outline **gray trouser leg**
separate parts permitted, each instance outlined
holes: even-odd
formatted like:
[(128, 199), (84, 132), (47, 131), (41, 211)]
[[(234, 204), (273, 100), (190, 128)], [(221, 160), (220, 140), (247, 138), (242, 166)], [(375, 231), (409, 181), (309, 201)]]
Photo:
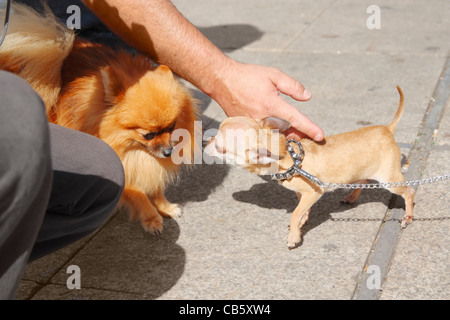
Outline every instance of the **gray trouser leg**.
[(43, 103), (36, 93), (21, 79), (9, 73), (0, 71), (0, 299), (7, 299), (14, 298), (16, 290), (42, 222), (48, 202), (52, 180), (52, 176), (49, 137), (49, 132)]
[(47, 123), (43, 103), (33, 90), (21, 79), (9, 73), (0, 71), (0, 299), (14, 298), (23, 271), (28, 261), (41, 257), (81, 238), (99, 228), (111, 215), (120, 200), (124, 185), (124, 176), (122, 164), (115, 152), (106, 144), (95, 137), (76, 131)]
[(53, 185), (46, 215), (30, 258), (34, 260), (71, 243), (98, 229), (109, 218), (119, 202), (124, 186), (124, 174), (122, 164), (119, 158), (112, 148), (102, 141), (90, 135), (55, 125), (50, 124), (50, 134), (53, 169)]

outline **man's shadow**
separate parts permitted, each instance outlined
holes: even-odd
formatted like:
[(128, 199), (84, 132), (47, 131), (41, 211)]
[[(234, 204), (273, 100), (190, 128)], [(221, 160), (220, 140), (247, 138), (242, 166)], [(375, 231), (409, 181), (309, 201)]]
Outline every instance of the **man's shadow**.
[(198, 27), (199, 30), (212, 42), (220, 49), (225, 52), (231, 52), (239, 49), (246, 46), (251, 43), (255, 41), (260, 39), (264, 33), (257, 28), (251, 25), (247, 24), (231, 24), (227, 25), (223, 25), (208, 27)]

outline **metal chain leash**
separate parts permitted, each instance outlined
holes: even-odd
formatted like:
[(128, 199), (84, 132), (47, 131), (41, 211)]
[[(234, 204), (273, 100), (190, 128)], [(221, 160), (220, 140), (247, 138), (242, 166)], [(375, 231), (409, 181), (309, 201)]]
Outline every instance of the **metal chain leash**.
[(382, 182), (378, 183), (356, 184), (330, 183), (323, 182), (316, 178), (319, 183), (316, 182), (320, 187), (325, 188), (329, 188), (352, 189), (369, 189), (390, 188), (412, 186), (427, 184), (444, 181), (450, 179), (450, 174), (444, 174), (444, 175), (428, 178), (418, 180), (414, 180), (399, 182)]
[[(332, 183), (324, 182), (300, 168), (300, 166), (304, 156), (303, 148), (299, 141), (293, 140), (287, 140), (287, 149), (294, 163), (290, 168), (283, 173), (279, 173), (272, 175), (272, 179), (281, 181), (290, 179), (296, 175), (301, 175), (319, 186), (323, 188), (346, 189), (371, 189), (392, 188), (427, 184), (444, 181), (450, 179), (450, 174), (446, 174), (439, 176), (429, 178), (399, 182), (391, 182), (369, 183), (366, 184), (358, 183), (351, 184), (347, 183)], [(297, 154), (291, 145), (292, 143), (296, 144), (299, 150)]]

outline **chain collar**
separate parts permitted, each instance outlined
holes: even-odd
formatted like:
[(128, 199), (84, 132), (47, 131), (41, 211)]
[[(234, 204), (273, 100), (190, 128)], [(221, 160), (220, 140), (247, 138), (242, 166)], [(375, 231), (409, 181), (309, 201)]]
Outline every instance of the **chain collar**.
[[(299, 170), (304, 157), (304, 151), (302, 146), (300, 142), (296, 140), (291, 139), (286, 141), (287, 150), (293, 161), (293, 165), (284, 172), (282, 173), (277, 173), (272, 175), (272, 180), (277, 180), (282, 181), (291, 179), (295, 174), (297, 170)], [(296, 153), (292, 145), (292, 144), (296, 144), (299, 150), (299, 153)]]
[[(293, 161), (293, 165), (284, 172), (278, 173), (272, 175), (272, 180), (284, 181), (290, 179), (296, 175), (301, 175), (305, 177), (317, 185), (322, 186), (323, 182), (319, 179), (303, 170), (300, 167), (304, 157), (304, 151), (302, 146), (300, 142), (296, 140), (291, 139), (286, 141), (287, 150), (291, 157)], [(299, 150), (297, 154), (293, 148), (292, 144), (296, 144)]]
[[(272, 175), (272, 180), (280, 180), (278, 181), (288, 180), (292, 178), (295, 174), (297, 170), (299, 170), (304, 157), (304, 151), (302, 146), (300, 142), (296, 140), (291, 139), (286, 141), (287, 150), (293, 161), (293, 165), (284, 172), (282, 173), (277, 173)], [(299, 153), (296, 153), (292, 145), (292, 144), (296, 144), (299, 150)]]

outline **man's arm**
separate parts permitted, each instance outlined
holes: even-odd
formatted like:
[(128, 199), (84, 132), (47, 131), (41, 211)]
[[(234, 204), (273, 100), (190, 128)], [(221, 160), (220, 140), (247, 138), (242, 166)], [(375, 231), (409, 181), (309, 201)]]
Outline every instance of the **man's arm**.
[(258, 118), (273, 116), (288, 120), (295, 129), (293, 133), (300, 136), (304, 134), (318, 141), (323, 140), (323, 131), (306, 117), (289, 104), (280, 96), (280, 92), (286, 94), (299, 101), (310, 100), (311, 94), (305, 90), (302, 84), (296, 80), (276, 69), (257, 65), (243, 64), (233, 60), (227, 56), (211, 42), (177, 10), (169, 0), (82, 0), (86, 5), (114, 32), (131, 46), (147, 54), (155, 59), (160, 63), (168, 66), (176, 73), (216, 100), (228, 116), (243, 115)]

